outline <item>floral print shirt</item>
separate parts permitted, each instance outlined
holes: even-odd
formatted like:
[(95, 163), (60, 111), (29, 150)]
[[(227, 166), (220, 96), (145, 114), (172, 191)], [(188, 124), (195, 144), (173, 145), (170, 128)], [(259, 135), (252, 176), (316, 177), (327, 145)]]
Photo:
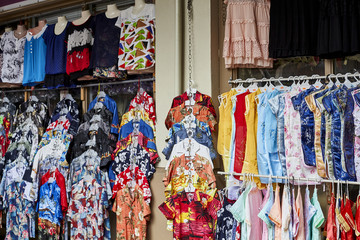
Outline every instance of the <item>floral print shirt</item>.
[(200, 121), (207, 123), (212, 131), (214, 131), (215, 130), (216, 120), (213, 114), (210, 112), (208, 107), (200, 105), (196, 103), (190, 108), (187, 108), (183, 102), (182, 104), (176, 107), (170, 109), (167, 116), (165, 120), (165, 124), (167, 128), (168, 129), (169, 129), (176, 123), (180, 122), (187, 116), (191, 114), (192, 114)]
[[(209, 96), (205, 94), (199, 93), (201, 92), (196, 91), (194, 98), (195, 102), (199, 104), (200, 105), (208, 107), (210, 112), (212, 113), (215, 118), (217, 117), (215, 109), (212, 102), (212, 98)], [(171, 108), (177, 107), (178, 106), (185, 102), (187, 100), (189, 100), (189, 97), (186, 91), (184, 93), (174, 98), (172, 103)]]
[(129, 185), (133, 184), (137, 184), (140, 188), (143, 193), (144, 200), (145, 200), (147, 204), (150, 204), (151, 198), (151, 191), (148, 180), (147, 180), (146, 176), (142, 173), (138, 167), (135, 167), (132, 171), (130, 166), (127, 169), (116, 176), (116, 179), (113, 188), (112, 187), (113, 198), (116, 198), (117, 192), (118, 192), (125, 188)]
[(156, 124), (156, 115), (154, 99), (145, 91), (141, 92), (143, 93), (138, 93), (130, 103), (129, 110), (129, 111), (133, 109), (138, 107), (142, 108), (149, 114), (149, 118), (153, 121), (154, 125)]
[(117, 217), (116, 228), (116, 239), (119, 240), (125, 239), (130, 240), (146, 240), (147, 224), (147, 220), (149, 220), (151, 212), (150, 207), (144, 200), (143, 193), (139, 185), (135, 185), (133, 189), (126, 187), (119, 191), (116, 196), (115, 202), (113, 206), (112, 211), (116, 213)]
[(215, 220), (217, 219), (217, 213), (221, 206), (220, 201), (208, 195), (195, 190), (195, 192), (191, 193), (182, 192), (169, 198), (158, 207), (168, 220), (174, 219), (174, 227), (173, 238), (177, 240), (184, 239), (201, 239), (210, 240), (214, 239), (213, 225)]
[(233, 226), (236, 221), (233, 216), (233, 215), (230, 211), (231, 206), (235, 203), (236, 200), (231, 200), (224, 196), (224, 197), (221, 209), (217, 212), (217, 218), (216, 235), (216, 239), (219, 240), (223, 240), (232, 239), (233, 231)]
[(354, 160), (355, 164), (356, 178), (360, 180), (360, 93), (359, 95), (360, 90), (355, 90), (352, 94), (352, 95), (354, 99), (354, 110), (352, 114), (353, 114), (354, 118)]
[(71, 228), (71, 239), (104, 239), (104, 227), (105, 219), (108, 218), (108, 213), (106, 209), (108, 206), (108, 197), (106, 193), (106, 188), (102, 187), (106, 184), (98, 183), (96, 179), (91, 177), (91, 175), (85, 175), (80, 181), (72, 186), (70, 197), (70, 202), (67, 214), (70, 220)]

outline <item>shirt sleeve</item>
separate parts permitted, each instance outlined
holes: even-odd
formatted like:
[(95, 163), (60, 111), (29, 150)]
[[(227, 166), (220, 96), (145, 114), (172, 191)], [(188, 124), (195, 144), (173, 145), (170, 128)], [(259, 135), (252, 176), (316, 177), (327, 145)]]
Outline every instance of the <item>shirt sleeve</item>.
[(218, 199), (210, 197), (211, 199), (211, 201), (207, 204), (207, 208), (206, 209), (208, 213), (213, 219), (217, 219), (217, 213), (220, 209), (221, 207), (221, 203)]
[(159, 206), (159, 210), (164, 214), (166, 218), (170, 220), (175, 218), (176, 212), (175, 205), (175, 201), (174, 196), (169, 198), (165, 201)]

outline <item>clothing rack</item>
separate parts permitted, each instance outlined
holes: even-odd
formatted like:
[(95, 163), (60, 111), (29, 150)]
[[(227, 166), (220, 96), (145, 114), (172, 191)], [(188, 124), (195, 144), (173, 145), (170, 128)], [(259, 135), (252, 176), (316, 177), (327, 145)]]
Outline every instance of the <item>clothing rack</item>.
[(354, 72), (356, 73), (336, 74), (330, 74), (321, 76), (319, 75), (305, 76), (307, 75), (295, 76), (291, 76), (286, 78), (282, 77), (274, 78), (276, 77), (258, 79), (254, 78), (242, 79), (238, 79), (232, 80), (231, 77), (228, 82), (231, 86), (231, 84), (244, 83), (265, 82), (269, 82), (290, 81), (294, 81), (315, 80), (322, 80), (327, 79), (331, 80), (331, 78), (333, 78), (338, 79), (336, 78), (360, 77), (360, 73), (358, 72)]
[(22, 88), (22, 89), (6, 90), (2, 90), (0, 91), (6, 93), (25, 92), (41, 91), (62, 90), (67, 90), (77, 88), (96, 87), (100, 86), (115, 85), (119, 85), (131, 83), (144, 82), (151, 82), (155, 81), (155, 78), (146, 78), (144, 79), (136, 79), (119, 81), (115, 82), (111, 82), (95, 83), (81, 85), (77, 85), (73, 87), (66, 87), (53, 89), (43, 88), (26, 89)]
[(310, 182), (314, 183), (315, 182), (319, 184), (322, 183), (336, 183), (354, 185), (360, 185), (360, 182), (346, 181), (337, 180), (321, 179), (310, 178), (292, 177), (285, 177), (281, 176), (265, 175), (254, 174), (240, 173), (234, 173), (218, 171), (217, 173), (220, 175), (225, 175), (244, 176), (264, 178), (277, 179), (281, 179), (291, 181), (297, 180), (298, 181), (307, 182), (311, 183)]

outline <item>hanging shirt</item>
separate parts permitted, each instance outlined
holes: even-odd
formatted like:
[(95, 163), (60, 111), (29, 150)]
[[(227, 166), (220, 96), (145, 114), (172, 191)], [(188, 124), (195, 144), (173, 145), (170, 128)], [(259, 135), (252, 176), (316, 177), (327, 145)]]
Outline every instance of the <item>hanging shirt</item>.
[(317, 92), (312, 93), (305, 97), (305, 100), (308, 105), (309, 109), (313, 112), (314, 118), (314, 146), (315, 154), (316, 166), (318, 174), (320, 177), (325, 178), (327, 177), (324, 160), (323, 157), (321, 143), (321, 125), (322, 117), (320, 109), (317, 106), (315, 100), (315, 95), (316, 97), (320, 97), (322, 96), (328, 91), (327, 86), (326, 88)]
[[(256, 146), (257, 142), (256, 138), (257, 134), (258, 117), (257, 110), (257, 105), (255, 101), (256, 96), (261, 93), (260, 88), (258, 90), (252, 93), (248, 94), (245, 98), (246, 110), (244, 114), (246, 122), (247, 129), (246, 140), (245, 153), (244, 162), (243, 166), (242, 173), (258, 174), (257, 157), (257, 150)], [(258, 177), (254, 177), (255, 182), (260, 189), (265, 188), (261, 183), (260, 179)]]
[(231, 207), (235, 202), (235, 200), (231, 200), (224, 196), (224, 197), (221, 209), (217, 212), (217, 219), (216, 234), (215, 239), (219, 240), (226, 239), (232, 239), (233, 231), (233, 227), (235, 220), (232, 213), (228, 210), (232, 208)]
[(360, 195), (358, 195), (356, 201), (356, 207), (355, 220), (356, 226), (355, 230), (356, 240), (359, 240), (360, 238)]
[(305, 234), (306, 240), (312, 240), (312, 234), (311, 229), (312, 231), (312, 227), (311, 223), (313, 218), (316, 213), (317, 210), (316, 209), (312, 204), (310, 200), (310, 195), (308, 187), (307, 187), (305, 191), (304, 206), (304, 220)]
[(264, 227), (266, 226), (266, 228), (267, 229), (263, 229), (262, 239), (264, 240), (269, 239), (267, 240), (272, 240), (274, 239), (275, 231), (274, 225), (270, 219), (268, 218), (272, 206), (273, 206), (274, 201), (273, 190), (272, 184), (269, 184), (265, 197), (260, 209), (261, 209), (258, 215), (257, 216), (263, 221)]
[(246, 204), (245, 205), (245, 220), (244, 224), (246, 224), (246, 234), (246, 239), (261, 239), (262, 237), (262, 232), (263, 224), (262, 220), (258, 217), (259, 211), (260, 213), (260, 208), (262, 201), (262, 194), (260, 190), (255, 186), (251, 190), (248, 195)]
[[(242, 172), (243, 165), (245, 154), (246, 139), (247, 131), (247, 127), (245, 118), (244, 114), (246, 110), (245, 99), (245, 97), (250, 93), (248, 90), (247, 92), (237, 95), (236, 96), (236, 105), (234, 115), (235, 134), (234, 153), (233, 172), (240, 173)], [(237, 176), (235, 176), (235, 178), (240, 178)]]
[(174, 219), (174, 225), (173, 238), (177, 240), (188, 238), (196, 238), (214, 240), (213, 226), (214, 222), (217, 218), (217, 213), (221, 206), (220, 201), (196, 190), (192, 193), (182, 192), (169, 198), (159, 206), (160, 211), (164, 214), (167, 219)]
[(0, 48), (2, 51), (3, 61), (1, 67), (1, 81), (5, 83), (10, 83), (21, 84), (23, 80), (24, 60), (24, 51), (26, 40), (25, 36), (19, 39), (15, 37), (13, 30), (9, 32), (4, 32), (1, 38), (0, 43)]
[(300, 113), (301, 123), (301, 140), (303, 151), (305, 164), (309, 166), (316, 166), (315, 156), (314, 141), (314, 114), (310, 110), (305, 100), (306, 97), (317, 89), (313, 86), (312, 86), (306, 90), (301, 92), (297, 95), (291, 98), (293, 105), (294, 109)]
[(108, 109), (113, 113), (113, 118), (111, 124), (111, 133), (118, 134), (119, 124), (119, 118), (118, 114), (117, 105), (115, 101), (107, 95), (106, 94), (105, 98), (99, 98), (97, 97), (89, 104), (88, 111), (92, 109), (93, 108), (97, 102), (102, 102), (106, 107)]
[(150, 120), (149, 114), (143, 109), (133, 109), (129, 111), (122, 115), (120, 126), (120, 128), (127, 123), (133, 120), (135, 121), (142, 120), (153, 129), (155, 135), (155, 130), (156, 130), (155, 126), (152, 120)]
[(207, 107), (200, 105), (196, 103), (190, 108), (186, 107), (184, 102), (182, 104), (176, 107), (170, 109), (167, 116), (165, 120), (165, 124), (167, 128), (168, 129), (172, 127), (172, 125), (179, 122), (187, 116), (191, 114), (192, 114), (200, 121), (207, 123), (212, 131), (214, 131), (215, 130), (216, 120)]
[[(210, 112), (212, 113), (216, 120), (217, 117), (215, 109), (213, 105), (212, 98), (209, 96), (198, 91), (197, 90), (195, 94), (193, 97), (194, 100), (197, 104), (208, 107)], [(180, 105), (186, 101), (189, 100), (189, 97), (187, 92), (184, 92), (184, 93), (174, 98), (172, 102), (171, 108), (173, 108)]]
[(38, 224), (39, 235), (44, 236), (49, 236), (50, 238), (54, 238), (59, 237), (60, 233), (60, 229), (61, 221), (63, 218), (63, 214), (61, 206), (61, 199), (60, 188), (55, 181), (51, 182), (47, 182), (40, 187), (39, 196), (39, 200), (37, 206), (37, 211), (39, 214), (39, 226)]
[(311, 199), (311, 204), (315, 207), (316, 211), (315, 214), (311, 220), (311, 239), (314, 240), (320, 240), (321, 238), (321, 229), (320, 229), (323, 224), (325, 219), (317, 196), (317, 189), (318, 188), (314, 187), (313, 197)]
[(304, 216), (304, 211), (302, 198), (300, 188), (299, 186), (298, 189), (296, 200), (295, 203), (296, 213), (299, 219), (298, 229), (297, 233), (295, 237), (296, 240), (301, 240), (306, 239), (305, 227)]
[(135, 108), (139, 107), (144, 109), (149, 115), (150, 118), (153, 122), (155, 126), (156, 124), (156, 115), (154, 99), (145, 91), (140, 92), (142, 93), (137, 93), (135, 97), (131, 100), (129, 107), (129, 111)]
[(292, 216), (291, 211), (292, 211), (290, 191), (289, 187), (285, 184), (283, 189), (282, 202), (281, 214), (282, 218), (281, 225), (281, 240), (288, 240), (292, 239), (292, 222), (291, 220)]
[(326, 110), (331, 116), (331, 145), (332, 159), (334, 166), (334, 174), (336, 179), (345, 180), (355, 181), (355, 178), (349, 175), (346, 171), (345, 161), (342, 150), (341, 145), (342, 147), (342, 141), (341, 137), (343, 122), (340, 113), (340, 106), (337, 100), (337, 93), (341, 91), (346, 91), (345, 89), (341, 90), (342, 89), (337, 89), (332, 92), (327, 96), (323, 97), (323, 104)]
[(112, 208), (112, 211), (115, 212), (117, 217), (116, 222), (117, 239), (137, 239), (146, 240), (147, 226), (147, 221), (149, 221), (151, 212), (150, 207), (144, 200), (143, 192), (138, 184), (133, 188), (125, 187), (118, 192), (116, 196), (115, 202)]
[(41, 178), (40, 185), (40, 187), (46, 183), (52, 177), (54, 177), (57, 185), (59, 186), (60, 190), (60, 194), (61, 198), (60, 199), (60, 203), (62, 208), (62, 212), (65, 213), (66, 213), (68, 206), (67, 197), (66, 184), (64, 176), (60, 173), (58, 169), (54, 170), (56, 171), (47, 171), (45, 175)]
[(283, 176), (287, 176), (286, 165), (285, 148), (284, 141), (284, 117), (285, 99), (283, 94), (280, 94), (268, 100), (268, 102), (271, 110), (275, 116), (277, 120), (277, 146), (279, 157), (281, 163), (282, 169), (282, 174)]
[(280, 201), (280, 188), (278, 184), (276, 186), (275, 193), (275, 197), (274, 202), (272, 206), (268, 215), (269, 218), (273, 223), (275, 227), (275, 234), (274, 239), (277, 240), (281, 240), (282, 216), (281, 206)]
[(155, 4), (145, 4), (144, 8), (137, 14), (132, 13), (133, 7), (128, 8), (120, 12), (120, 15), (114, 25), (121, 29), (120, 36), (119, 48), (117, 52), (118, 54), (118, 66), (120, 70), (137, 70), (146, 69), (154, 66), (155, 62)]
[(24, 75), (22, 84), (25, 86), (32, 86), (36, 85), (40, 82), (44, 81), (45, 75), (46, 51), (46, 45), (44, 40), (43, 35), (48, 25), (46, 24), (38, 34), (33, 35), (29, 32), (27, 33), (26, 38), (27, 40), (25, 44), (24, 55)]

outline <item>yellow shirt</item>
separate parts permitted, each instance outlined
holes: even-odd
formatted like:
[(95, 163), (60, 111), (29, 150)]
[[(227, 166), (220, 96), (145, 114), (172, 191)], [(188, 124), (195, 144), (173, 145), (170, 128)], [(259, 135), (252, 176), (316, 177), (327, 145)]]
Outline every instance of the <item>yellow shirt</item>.
[[(258, 174), (257, 155), (257, 138), (256, 140), (257, 132), (257, 128), (258, 118), (257, 111), (256, 96), (261, 93), (260, 88), (258, 90), (250, 94), (245, 97), (246, 110), (245, 114), (245, 118), (247, 126), (247, 130), (245, 154), (244, 162), (243, 166), (242, 173)], [(253, 179), (257, 185), (259, 189), (265, 188), (265, 185), (261, 183), (260, 179), (257, 177)]]

